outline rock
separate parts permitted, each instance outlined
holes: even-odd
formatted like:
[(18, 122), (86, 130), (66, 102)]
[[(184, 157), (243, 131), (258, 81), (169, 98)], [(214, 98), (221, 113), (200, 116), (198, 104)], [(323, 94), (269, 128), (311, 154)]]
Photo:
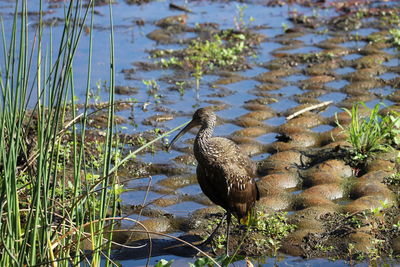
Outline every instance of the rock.
[(182, 200), (179, 196), (174, 196), (170, 197), (164, 197), (156, 199), (153, 202), (152, 200), (152, 204), (153, 204), (160, 207), (166, 207), (174, 205), (179, 203), (183, 201)]
[(241, 81), (247, 78), (240, 76), (231, 76), (229, 77), (224, 77), (220, 78), (214, 82), (214, 84), (219, 85), (224, 85), (236, 83)]
[(146, 35), (149, 39), (156, 41), (156, 42), (165, 44), (170, 43), (173, 41), (173, 34), (170, 32), (164, 29), (155, 29), (155, 30), (151, 32)]
[(377, 181), (369, 180), (364, 180), (366, 179), (359, 181), (351, 188), (350, 193), (350, 197), (354, 199), (369, 195), (381, 194), (390, 194), (391, 191), (387, 188), (387, 186)]
[(307, 115), (309, 116), (300, 116), (292, 119), (286, 122), (286, 125), (289, 126), (296, 126), (301, 128), (310, 129), (320, 125), (324, 123), (324, 119), (319, 116), (312, 114)]
[(256, 137), (260, 136), (269, 132), (269, 129), (264, 127), (247, 127), (249, 128), (244, 128), (236, 131), (231, 135), (235, 136), (254, 137)]
[[(164, 233), (173, 230), (173, 224), (171, 220), (167, 218), (163, 217), (159, 217), (161, 218), (155, 218), (142, 221), (141, 223), (134, 226), (127, 232), (126, 233), (126, 241), (122, 243), (125, 243), (130, 242), (142, 239), (147, 239), (148, 237), (144, 228), (144, 227), (149, 231), (159, 232)], [(152, 235), (150, 236), (159, 238), (159, 236), (157, 235)], [(138, 232), (132, 232), (132, 230), (135, 231), (140, 231)]]
[(231, 122), (239, 126), (244, 127), (266, 127), (266, 126), (262, 121), (255, 119), (247, 117), (240, 117), (236, 119)]
[(270, 91), (277, 90), (281, 88), (282, 88), (282, 84), (280, 83), (276, 84), (272, 83), (263, 83), (261, 84), (260, 84), (256, 86), (256, 90), (265, 91)]
[(240, 144), (238, 145), (244, 154), (249, 155), (256, 155), (260, 154), (265, 151), (264, 150), (262, 145), (258, 143), (247, 143), (243, 144)]
[(285, 210), (290, 208), (292, 204), (291, 196), (288, 194), (282, 191), (281, 194), (270, 195), (268, 196), (263, 197), (258, 201), (256, 202), (255, 206), (255, 210), (258, 211), (262, 211), (266, 213), (272, 211), (270, 210), (276, 211)]
[(400, 237), (396, 237), (398, 238), (394, 238), (392, 241), (392, 247), (394, 255), (396, 255), (400, 254)]
[(298, 133), (288, 134), (283, 136), (279, 136), (278, 139), (282, 139), (280, 138), (286, 139), (287, 137), (287, 143), (289, 143), (295, 148), (299, 149), (318, 146), (320, 142), (319, 141), (318, 135), (312, 132), (309, 133), (305, 132), (301, 132), (303, 133)]
[(174, 189), (178, 189), (184, 187), (188, 185), (195, 184), (197, 183), (197, 178), (195, 174), (192, 174), (188, 175), (179, 175), (168, 177), (157, 182), (157, 184), (163, 186)]
[(166, 27), (177, 24), (178, 25), (182, 25), (186, 24), (187, 18), (188, 18), (187, 14), (181, 14), (179, 15), (166, 17), (159, 20), (155, 22), (155, 25), (161, 27)]
[(362, 232), (357, 232), (349, 235), (349, 243), (353, 244), (354, 246), (354, 251), (357, 252), (362, 252), (368, 254), (369, 254), (372, 249), (374, 249), (374, 246), (372, 242), (374, 238), (369, 234)]
[(303, 184), (306, 186), (313, 186), (317, 185), (334, 183), (339, 184), (343, 181), (343, 178), (336, 174), (333, 174), (329, 172), (323, 171), (325, 172), (320, 172), (310, 173), (312, 174), (304, 177), (303, 178)]
[(319, 195), (303, 194), (305, 195), (298, 195), (293, 202), (293, 208), (297, 210), (300, 210), (312, 207), (331, 206), (335, 206), (335, 204), (330, 200), (326, 198)]
[(268, 188), (272, 188), (276, 189), (277, 188), (284, 189), (293, 188), (297, 187), (300, 182), (300, 179), (297, 174), (293, 173), (283, 172), (285, 173), (276, 173), (264, 176), (259, 179), (258, 183), (259, 189), (263, 188), (263, 190), (268, 191)]
[(130, 95), (137, 94), (139, 89), (135, 87), (127, 86), (115, 86), (115, 92), (116, 94), (125, 95)]
[(379, 208), (383, 208), (383, 202), (386, 207), (388, 207), (392, 206), (396, 204), (396, 199), (395, 195), (391, 192), (384, 191), (386, 192), (381, 192), (378, 194), (364, 196), (357, 199), (344, 206), (343, 209), (344, 212), (353, 213), (360, 212), (366, 210), (371, 210)]
[(274, 111), (270, 110), (256, 110), (258, 111), (253, 111), (245, 114), (239, 117), (240, 119), (244, 119), (248, 118), (253, 119), (260, 121), (263, 121), (271, 118), (277, 115), (276, 114)]
[(306, 198), (313, 197), (313, 196), (327, 198), (325, 199), (332, 200), (339, 199), (344, 197), (344, 190), (339, 184), (333, 183), (330, 184), (323, 184), (317, 185), (307, 189), (301, 193), (298, 197), (302, 198)]
[(301, 176), (305, 177), (315, 175), (313, 174), (322, 172), (326, 173), (331, 173), (331, 175), (334, 175), (340, 177), (350, 177), (353, 175), (353, 171), (351, 167), (345, 164), (344, 161), (333, 159), (335, 160), (328, 160), (312, 167), (307, 170), (303, 172)]
[(320, 220), (324, 220), (324, 219), (327, 215), (328, 214), (332, 214), (338, 212), (340, 207), (337, 205), (321, 205), (319, 206), (314, 206), (297, 211), (297, 212), (290, 216), (290, 222), (295, 223), (296, 221), (300, 221), (306, 218)]
[(381, 171), (391, 172), (395, 171), (395, 162), (394, 162), (387, 160), (380, 159), (376, 159), (371, 162), (370, 161), (367, 165), (366, 172)]
[(378, 171), (373, 171), (369, 172), (358, 178), (358, 180), (359, 182), (364, 181), (371, 181), (378, 182), (382, 183), (384, 180), (386, 178), (392, 174), (389, 172), (384, 171), (380, 170), (376, 170)]

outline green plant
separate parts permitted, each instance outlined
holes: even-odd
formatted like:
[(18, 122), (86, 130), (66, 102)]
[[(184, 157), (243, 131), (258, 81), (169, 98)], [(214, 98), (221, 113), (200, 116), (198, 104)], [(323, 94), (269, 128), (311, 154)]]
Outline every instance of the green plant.
[[(114, 177), (110, 175), (114, 129), (114, 69), (110, 68), (110, 86), (108, 104), (108, 125), (105, 142), (101, 144), (103, 148), (97, 176), (89, 172), (84, 162), (88, 160), (85, 153), (86, 128), (89, 105), (92, 47), (92, 30), (89, 36), (89, 52), (87, 68), (86, 98), (80, 115), (76, 114), (77, 108), (74, 81), (74, 72), (73, 63), (77, 48), (87, 20), (93, 12), (93, 1), (85, 2), (85, 9), (82, 1), (71, 1), (66, 3), (63, 29), (59, 44), (46, 45), (44, 36), (45, 26), (43, 19), (42, 1), (39, 3), (38, 24), (33, 42), (29, 37), (27, 1), (16, 1), (13, 24), (7, 44), (3, 27), (3, 51), (7, 51), (1, 70), (0, 83), (2, 100), (0, 104), (0, 152), (0, 194), (2, 200), (0, 210), (2, 217), (0, 221), (0, 266), (30, 266), (51, 265), (64, 266), (79, 265), (83, 260), (90, 265), (99, 267), (102, 255), (110, 257), (113, 226), (113, 220), (107, 219), (108, 215), (115, 216), (120, 189)], [(92, 248), (91, 258), (87, 258), (81, 249), (83, 240), (87, 240)], [(33, 92), (38, 97), (34, 110), (28, 109), (29, 97)], [(113, 32), (111, 27), (110, 66), (114, 66), (113, 57)], [(90, 23), (92, 29), (94, 20), (92, 15)], [(105, 260), (103, 265), (108, 266), (110, 261)], [(75, 125), (80, 122), (80, 128)]]
[(383, 116), (383, 121), (382, 123), (387, 126), (386, 127), (389, 132), (388, 140), (393, 147), (395, 147), (399, 148), (400, 146), (400, 113), (395, 111), (391, 111), (390, 113), (385, 116)]
[(237, 40), (228, 45), (224, 43), (219, 35), (214, 35), (211, 41), (205, 40), (207, 41), (195, 40), (185, 49), (184, 65), (185, 65), (194, 70), (193, 76), (196, 78), (196, 87), (199, 88), (200, 79), (202, 78), (205, 69), (212, 70), (217, 67), (222, 67), (234, 65), (239, 61), (245, 48), (245, 36), (241, 33), (236, 36)]
[(245, 17), (245, 10), (249, 7), (246, 5), (236, 5), (236, 8), (238, 15), (234, 17), (234, 23), (237, 30), (242, 31), (247, 29), (254, 20), (254, 17), (250, 17), (248, 22), (246, 22)]
[(389, 185), (399, 186), (400, 184), (400, 153), (399, 153), (396, 158), (395, 165), (396, 163), (396, 172), (395, 172), (388, 177), (387, 176), (384, 180), (384, 184), (385, 183)]
[[(170, 267), (174, 261), (174, 260), (167, 261), (167, 260), (162, 259), (158, 261), (154, 266), (155, 267)], [(208, 259), (207, 257), (206, 259)]]
[(400, 220), (398, 221), (394, 224), (393, 225), (393, 229), (397, 231), (400, 231)]
[(334, 250), (334, 246), (326, 246), (319, 244), (315, 246), (315, 249), (317, 249), (323, 252), (329, 252)]
[(362, 227), (363, 225), (364, 227), (364, 224), (362, 220), (362, 219), (355, 215), (351, 215), (353, 216), (348, 217), (349, 222), (348, 220), (350, 226), (357, 229)]
[(289, 27), (286, 23), (285, 23), (280, 24), (282, 25), (283, 32), (286, 32), (287, 31)]
[(391, 185), (399, 186), (400, 184), (400, 172), (397, 172), (390, 175), (390, 176), (385, 179), (385, 183)]
[(384, 248), (385, 240), (378, 239), (374, 238), (371, 242), (371, 243), (373, 247), (369, 250), (368, 257), (370, 261), (371, 262), (375, 262), (379, 259), (381, 258), (381, 252), (382, 252)]
[(257, 211), (253, 219), (250, 220), (250, 226), (253, 231), (261, 232), (265, 238), (261, 240), (255, 240), (258, 246), (266, 246), (272, 249), (275, 255), (280, 247), (281, 242), (288, 234), (296, 229), (296, 225), (291, 224), (287, 222), (287, 213), (283, 212), (277, 212), (270, 214), (266, 214), (260, 211)]
[(96, 83), (96, 89), (94, 93), (91, 88), (89, 89), (90, 95), (93, 99), (96, 106), (97, 105), (100, 103), (101, 97), (101, 91), (105, 88), (107, 88), (107, 83), (106, 81), (98, 80)]
[(179, 81), (175, 82), (175, 85), (178, 86), (178, 90), (181, 96), (183, 96), (185, 93), (185, 89), (184, 87), (186, 83), (187, 82), (183, 81), (177, 82)]
[(157, 102), (160, 97), (161, 97), (158, 93), (160, 87), (157, 82), (157, 81), (153, 79), (154, 80), (142, 80), (142, 83), (147, 87), (147, 91), (148, 95), (153, 97)]
[(400, 49), (400, 29), (390, 29), (389, 32), (391, 35), (391, 43), (397, 47), (397, 49)]
[(172, 66), (180, 66), (181, 64), (179, 60), (177, 60), (179, 59), (175, 57), (171, 57), (167, 59), (163, 58), (160, 59), (160, 63), (162, 64), (163, 68), (168, 68)]
[(389, 204), (386, 199), (385, 201), (380, 201), (380, 203), (381, 205), (377, 207), (369, 209), (371, 210), (369, 211), (371, 211), (373, 215), (378, 216), (382, 216), (382, 210), (387, 209), (389, 206)]
[(213, 266), (213, 263), (209, 258), (205, 257), (200, 257), (196, 259), (194, 263), (189, 263), (189, 266), (192, 267), (200, 267), (209, 266)]
[[(212, 71), (217, 68), (224, 68), (228, 67), (236, 70), (236, 64), (243, 60), (248, 52), (251, 51), (246, 34), (238, 33), (233, 30), (225, 30), (220, 34), (216, 34), (209, 39), (211, 40), (203, 40), (197, 39), (193, 41), (185, 48), (181, 50), (158, 50), (151, 52), (153, 58), (161, 58), (158, 63), (160, 63), (164, 68), (175, 67), (190, 71), (196, 80), (196, 88), (199, 89), (200, 81), (205, 73)], [(184, 92), (182, 89), (181, 94)]]
[[(230, 266), (231, 263), (235, 263), (235, 262), (244, 260), (245, 258), (244, 256), (238, 255), (234, 255), (229, 257), (224, 254), (219, 256), (214, 259), (216, 262), (222, 266)], [(200, 257), (196, 259), (194, 263), (189, 263), (189, 267), (206, 267), (204, 266), (210, 267), (215, 266), (215, 262), (214, 262), (208, 257)]]
[[(369, 157), (375, 152), (386, 151), (392, 147), (393, 142), (398, 142), (398, 128), (394, 127), (399, 123), (399, 118), (391, 115), (386, 115), (382, 116), (378, 113), (381, 105), (377, 104), (374, 108), (369, 110), (370, 112), (369, 117), (365, 119), (360, 119), (359, 108), (359, 104), (354, 104), (351, 110), (343, 109), (351, 116), (351, 122), (348, 127), (344, 127), (336, 120), (338, 126), (349, 133), (348, 141), (352, 144), (353, 148), (352, 155), (353, 153), (352, 159), (358, 162), (366, 160)], [(364, 103), (360, 103), (367, 109)]]
[(152, 79), (154, 80), (142, 80), (142, 82), (147, 88), (147, 90), (149, 94), (153, 94), (157, 92), (160, 88), (156, 80)]

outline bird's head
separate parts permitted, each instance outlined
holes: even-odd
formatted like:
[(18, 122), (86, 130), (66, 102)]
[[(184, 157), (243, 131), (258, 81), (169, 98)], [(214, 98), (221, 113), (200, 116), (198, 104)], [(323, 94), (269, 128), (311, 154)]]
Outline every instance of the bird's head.
[(214, 126), (216, 121), (216, 116), (213, 111), (209, 108), (200, 108), (193, 114), (192, 119), (173, 139), (169, 145), (168, 148), (169, 150), (175, 142), (182, 136), (191, 129), (197, 126)]

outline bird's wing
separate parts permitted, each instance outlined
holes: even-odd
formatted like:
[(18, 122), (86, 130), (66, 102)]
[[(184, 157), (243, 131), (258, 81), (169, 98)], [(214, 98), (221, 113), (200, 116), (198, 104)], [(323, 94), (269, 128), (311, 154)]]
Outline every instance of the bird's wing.
[(239, 218), (246, 217), (247, 213), (254, 203), (259, 197), (257, 186), (254, 179), (255, 173), (255, 165), (248, 156), (244, 154), (234, 142), (224, 138), (214, 137), (208, 144), (209, 151), (218, 151), (218, 153), (209, 153), (213, 154), (207, 157), (209, 161), (207, 165), (208, 167), (208, 177), (212, 178), (214, 187), (222, 187), (226, 188), (225, 191), (218, 189), (213, 189), (220, 194), (220, 198), (224, 197), (224, 205), (214, 202), (217, 204), (222, 206), (229, 211), (233, 213)]
[[(207, 157), (210, 160), (209, 165), (222, 166), (230, 172), (237, 171), (244, 172), (243, 175), (248, 176), (252, 178), (256, 176), (256, 167), (254, 163), (247, 154), (243, 153), (243, 151), (232, 141), (228, 139), (220, 137), (214, 137), (210, 139), (207, 145), (208, 154)], [(234, 169), (232, 171), (228, 169), (230, 168)]]

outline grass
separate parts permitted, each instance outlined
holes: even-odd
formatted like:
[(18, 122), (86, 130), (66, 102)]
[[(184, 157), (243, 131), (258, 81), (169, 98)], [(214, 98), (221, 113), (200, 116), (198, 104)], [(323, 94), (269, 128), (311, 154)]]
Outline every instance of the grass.
[[(0, 115), (2, 123), (0, 127), (1, 140), (0, 145), (1, 182), (0, 191), (2, 218), (0, 224), (1, 237), (0, 244), (0, 266), (38, 265), (67, 266), (83, 263), (99, 267), (102, 255), (109, 259), (111, 251), (111, 245), (113, 222), (105, 220), (108, 215), (115, 216), (117, 212), (118, 185), (114, 175), (110, 175), (111, 163), (115, 155), (113, 150), (114, 130), (114, 68), (110, 68), (110, 87), (108, 103), (108, 128), (105, 142), (98, 145), (103, 147), (101, 156), (102, 162), (90, 167), (90, 160), (85, 154), (86, 125), (88, 113), (92, 50), (92, 36), (90, 31), (89, 55), (87, 61), (86, 97), (82, 115), (76, 113), (74, 74), (73, 64), (76, 51), (87, 21), (93, 26), (93, 6), (91, 1), (84, 9), (81, 1), (71, 1), (65, 8), (65, 22), (59, 44), (45, 43), (44, 33), (53, 30), (44, 27), (42, 15), (42, 1), (39, 5), (39, 21), (32, 44), (27, 22), (27, 1), (16, 1), (11, 38), (6, 40), (3, 27), (3, 55), (5, 60), (1, 66), (1, 78), (0, 82), (2, 98)], [(110, 66), (114, 66), (113, 45), (113, 30), (110, 34)], [(36, 94), (37, 98), (33, 110), (28, 105), (31, 94)], [(91, 249), (91, 257), (87, 258), (84, 249)], [(105, 261), (105, 266), (109, 265), (110, 261)], [(110, 24), (112, 19), (110, 5)], [(80, 126), (75, 125), (80, 120)]]
[[(400, 132), (399, 127), (400, 122), (399, 118), (399, 114), (393, 111), (390, 112), (386, 115), (380, 115), (379, 112), (381, 104), (377, 104), (374, 108), (368, 109), (364, 103), (354, 104), (351, 110), (343, 109), (351, 116), (351, 122), (349, 126), (342, 126), (337, 120), (337, 124), (348, 133), (348, 140), (351, 144), (353, 148), (352, 155), (353, 153), (352, 159), (357, 162), (362, 162), (373, 155), (373, 154), (378, 152), (387, 151), (393, 147), (399, 147), (399, 136)], [(361, 118), (359, 112), (359, 108), (360, 104), (369, 110), (369, 118)]]

